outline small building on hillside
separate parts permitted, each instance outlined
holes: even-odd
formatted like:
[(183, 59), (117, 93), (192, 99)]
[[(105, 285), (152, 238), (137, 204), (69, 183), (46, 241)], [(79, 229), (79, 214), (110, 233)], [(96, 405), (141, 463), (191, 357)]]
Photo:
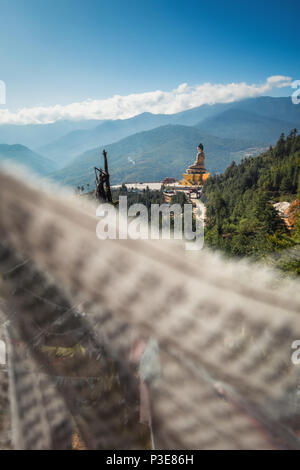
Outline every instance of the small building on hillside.
[(167, 177), (162, 180), (162, 184), (165, 185), (175, 184), (177, 181), (177, 179), (175, 178), (169, 177)]

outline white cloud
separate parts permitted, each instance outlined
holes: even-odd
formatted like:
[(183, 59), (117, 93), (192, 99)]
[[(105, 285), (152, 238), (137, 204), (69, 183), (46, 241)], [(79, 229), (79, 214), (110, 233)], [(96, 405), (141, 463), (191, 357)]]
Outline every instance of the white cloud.
[(291, 86), (291, 78), (289, 77), (277, 75), (278, 76), (272, 76), (267, 79), (267, 83), (271, 85), (271, 86), (275, 86), (279, 88), (285, 87), (287, 86)]
[(72, 120), (89, 119), (123, 119), (132, 117), (143, 112), (170, 114), (193, 108), (204, 104), (227, 103), (247, 98), (261, 96), (275, 88), (291, 86), (291, 77), (279, 76), (270, 76), (263, 84), (232, 83), (228, 84), (216, 84), (206, 83), (195, 86), (188, 86), (187, 82), (168, 92), (158, 90), (151, 92), (141, 93), (124, 96), (116, 95), (110, 98), (99, 100), (89, 99), (85, 101), (67, 105), (41, 106), (20, 109), (14, 113), (5, 108), (0, 110), (0, 124), (9, 123), (15, 124), (48, 123), (66, 119)]

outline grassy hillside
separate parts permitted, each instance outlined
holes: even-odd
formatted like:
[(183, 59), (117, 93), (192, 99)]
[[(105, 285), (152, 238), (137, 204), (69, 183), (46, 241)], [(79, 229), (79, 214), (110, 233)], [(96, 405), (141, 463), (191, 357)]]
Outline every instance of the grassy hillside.
[[(204, 143), (206, 155), (206, 166), (209, 172), (222, 172), (234, 158), (241, 158), (245, 150), (252, 146), (251, 142), (238, 141), (230, 139), (223, 139), (205, 134), (198, 129), (191, 127), (175, 125), (168, 125), (152, 130), (136, 134), (111, 145), (105, 147), (108, 152), (109, 164), (112, 183), (136, 181), (159, 181), (168, 176), (179, 178), (185, 170), (195, 159), (197, 146), (200, 141)], [(52, 175), (54, 179), (65, 184), (76, 186), (80, 184), (94, 184), (94, 166), (102, 165), (101, 147), (85, 153), (78, 157), (68, 166)]]
[[(300, 242), (300, 138), (293, 130), (286, 139), (282, 134), (274, 148), (259, 156), (246, 159), (238, 165), (232, 163), (222, 175), (212, 177), (205, 183), (204, 190), (207, 201), (206, 243), (211, 247), (223, 250), (227, 254), (241, 257), (246, 255), (258, 259), (272, 259), (275, 264), (286, 270), (300, 274), (300, 259), (299, 254)], [(272, 204), (278, 201), (294, 201), (293, 225), (290, 230), (279, 216)]]
[(10, 162), (16, 164), (22, 165), (31, 171), (40, 175), (46, 175), (56, 169), (55, 163), (49, 159), (42, 156), (34, 152), (28, 148), (22, 145), (12, 145), (0, 144), (0, 162)]

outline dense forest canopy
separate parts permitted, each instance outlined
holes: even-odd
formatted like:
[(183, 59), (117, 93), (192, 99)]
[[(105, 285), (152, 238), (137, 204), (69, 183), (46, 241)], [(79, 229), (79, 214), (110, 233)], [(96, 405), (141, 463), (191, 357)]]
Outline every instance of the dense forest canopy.
[[(206, 244), (214, 249), (220, 249), (229, 255), (241, 257), (246, 255), (256, 259), (264, 259), (285, 270), (300, 274), (300, 262), (299, 258), (300, 244), (300, 138), (295, 129), (286, 137), (282, 134), (274, 148), (270, 147), (268, 151), (256, 157), (245, 159), (238, 165), (233, 162), (223, 174), (214, 176), (208, 179), (204, 187), (204, 192), (207, 204)], [(279, 215), (273, 204), (280, 201), (287, 201), (292, 202), (290, 207), (293, 211), (293, 224), (289, 227)]]

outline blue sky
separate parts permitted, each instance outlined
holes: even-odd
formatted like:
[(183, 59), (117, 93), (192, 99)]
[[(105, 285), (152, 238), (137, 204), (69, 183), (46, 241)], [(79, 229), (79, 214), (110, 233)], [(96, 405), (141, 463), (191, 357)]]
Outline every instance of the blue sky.
[[(299, 27), (300, 1), (263, 0), (248, 2), (240, 0), (186, 1), (150, 0), (0, 0), (1, 27), (0, 32), (0, 79), (5, 81), (7, 89), (7, 109), (14, 110), (25, 107), (64, 105), (89, 99), (103, 100), (114, 95), (126, 95), (157, 90), (171, 91), (184, 82), (191, 86), (208, 82), (212, 84), (224, 84), (233, 83), (263, 84), (269, 76), (281, 75), (300, 80), (300, 63), (299, 58), (300, 42)], [(290, 94), (291, 90), (286, 88), (276, 88), (265, 93), (279, 96)]]

